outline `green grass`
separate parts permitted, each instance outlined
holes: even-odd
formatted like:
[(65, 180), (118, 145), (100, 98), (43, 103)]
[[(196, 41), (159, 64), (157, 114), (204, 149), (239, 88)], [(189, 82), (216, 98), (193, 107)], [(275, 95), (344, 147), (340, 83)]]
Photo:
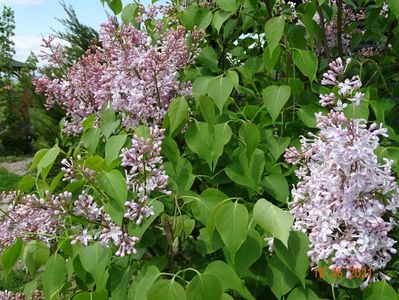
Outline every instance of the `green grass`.
[(7, 170), (0, 168), (0, 192), (3, 191), (8, 191), (15, 190), (19, 181), (21, 178), (21, 176), (9, 173)]

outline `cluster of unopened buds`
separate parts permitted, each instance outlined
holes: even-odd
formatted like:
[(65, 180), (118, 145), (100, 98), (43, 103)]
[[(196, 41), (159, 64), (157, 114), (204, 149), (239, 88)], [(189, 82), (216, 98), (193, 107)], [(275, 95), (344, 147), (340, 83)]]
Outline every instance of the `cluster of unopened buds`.
[[(295, 173), (300, 182), (291, 190), (292, 200), (289, 204), (290, 211), (295, 218), (294, 229), (307, 233), (310, 240), (310, 249), (308, 254), (314, 267), (321, 262), (326, 262), (331, 270), (367, 268), (372, 271), (364, 279), (363, 287), (371, 280), (377, 280), (378, 275), (386, 280), (386, 275), (379, 273), (391, 259), (392, 255), (396, 253), (395, 241), (387, 235), (397, 223), (393, 216), (399, 206), (399, 189), (391, 170), (392, 161), (385, 159), (381, 163), (375, 153), (381, 137), (387, 137), (387, 130), (373, 122), (369, 127), (365, 119), (348, 119), (342, 110), (344, 106), (343, 100), (359, 104), (363, 96), (358, 90), (361, 86), (360, 78), (356, 76), (343, 80), (347, 68), (340, 57), (328, 65), (329, 69), (323, 76), (322, 84), (338, 87), (338, 94), (322, 95), (320, 103), (331, 108), (328, 115), (316, 114), (317, 126), (320, 131), (316, 134), (309, 133), (307, 137), (301, 137), (301, 150), (292, 147), (286, 150), (285, 157), (287, 162), (299, 167)], [(326, 101), (327, 96), (333, 100)]]
[[(86, 167), (82, 164), (78, 162), (75, 162), (73, 158), (71, 157), (68, 159), (64, 158), (61, 162), (62, 166), (60, 171), (64, 172), (63, 179), (61, 180), (66, 181), (71, 181), (76, 180), (76, 177), (81, 176), (82, 176), (89, 180), (89, 181), (93, 181), (95, 177), (95, 171), (91, 170), (91, 169)], [(82, 159), (79, 155), (77, 158), (78, 161)]]

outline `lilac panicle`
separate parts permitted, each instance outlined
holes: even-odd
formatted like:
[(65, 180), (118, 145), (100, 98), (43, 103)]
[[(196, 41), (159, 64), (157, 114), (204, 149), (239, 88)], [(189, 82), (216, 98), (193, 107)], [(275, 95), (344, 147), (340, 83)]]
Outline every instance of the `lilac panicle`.
[(168, 177), (163, 168), (163, 162), (161, 152), (161, 147), (164, 136), (164, 130), (154, 126), (150, 128), (150, 136), (147, 138), (134, 135), (132, 139), (132, 146), (129, 148), (122, 148), (122, 161), (121, 165), (126, 169), (126, 184), (137, 194), (137, 199), (129, 201), (125, 203), (127, 209), (124, 217), (135, 221), (138, 225), (142, 223), (144, 219), (149, 217), (154, 214), (152, 207), (147, 205), (147, 202), (151, 193), (156, 192), (168, 194), (170, 193), (167, 189)]
[[(187, 85), (178, 83), (178, 71), (185, 67), (191, 60), (195, 49), (189, 49), (186, 43), (187, 32), (181, 26), (174, 29), (164, 29), (158, 25), (158, 42), (152, 42), (151, 38), (144, 29), (144, 22), (138, 25), (139, 29), (131, 25), (124, 24), (117, 26), (115, 18), (111, 18), (109, 22), (101, 25), (100, 36), (101, 46), (92, 46), (84, 56), (80, 58), (62, 78), (51, 79), (45, 75), (34, 80), (37, 92), (46, 94), (48, 108), (56, 104), (60, 105), (66, 112), (68, 118), (63, 129), (69, 134), (79, 134), (82, 130), (82, 122), (88, 115), (95, 114), (100, 115), (102, 107), (110, 103), (122, 116), (124, 125), (128, 128), (135, 127), (140, 124), (150, 125), (159, 123), (164, 117), (171, 99), (181, 92), (186, 93)], [(143, 11), (139, 22), (155, 18), (157, 14), (158, 9), (154, 7)], [(46, 45), (51, 49), (51, 39)], [(50, 63), (54, 61), (50, 58)]]
[[(358, 76), (343, 80), (345, 69), (341, 59), (337, 59), (322, 78), (330, 78), (323, 83), (340, 87), (339, 95), (325, 95), (320, 98), (333, 109), (326, 115), (316, 114), (317, 126), (320, 132), (301, 137), (301, 149), (290, 148), (286, 150), (285, 156), (286, 162), (300, 166), (296, 172), (299, 182), (291, 191), (292, 200), (289, 204), (290, 211), (295, 218), (294, 229), (308, 233), (310, 244), (309, 256), (313, 266), (322, 261), (329, 263), (331, 269), (368, 268), (374, 271), (384, 268), (396, 252), (395, 241), (387, 235), (397, 223), (393, 217), (399, 206), (399, 189), (391, 170), (392, 161), (386, 159), (379, 161), (375, 152), (380, 142), (380, 138), (388, 136), (385, 128), (374, 123), (368, 126), (367, 121), (362, 119), (351, 119), (346, 117), (342, 109), (332, 107), (333, 100), (325, 100), (326, 97), (339, 97), (342, 107), (344, 101), (351, 101), (358, 105), (364, 95), (357, 90), (362, 86)], [(376, 280), (376, 276), (365, 279), (365, 285), (371, 280)]]

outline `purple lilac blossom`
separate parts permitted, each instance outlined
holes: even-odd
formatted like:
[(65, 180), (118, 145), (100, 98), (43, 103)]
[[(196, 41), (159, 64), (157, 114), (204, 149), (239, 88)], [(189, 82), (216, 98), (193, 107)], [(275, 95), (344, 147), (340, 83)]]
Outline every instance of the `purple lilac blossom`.
[[(322, 260), (330, 264), (330, 269), (371, 268), (374, 272), (384, 268), (396, 252), (395, 241), (387, 235), (397, 223), (393, 217), (399, 206), (399, 189), (391, 170), (392, 161), (385, 159), (381, 162), (375, 153), (381, 137), (387, 137), (387, 131), (382, 125), (378, 126), (374, 122), (369, 127), (365, 119), (351, 119), (346, 117), (343, 111), (333, 109), (326, 115), (316, 114), (317, 126), (320, 131), (316, 134), (309, 133), (301, 138), (301, 149), (290, 148), (286, 150), (285, 158), (288, 163), (298, 165), (299, 169), (295, 172), (300, 182), (291, 190), (292, 198), (288, 208), (295, 218), (293, 228), (307, 233), (310, 240), (310, 248), (308, 254), (314, 267)], [(361, 86), (360, 78), (355, 76), (350, 80), (346, 79), (344, 83), (348, 85), (351, 91), (340, 93), (340, 101), (348, 100), (358, 104), (364, 95), (357, 91)], [(337, 59), (334, 65), (330, 65), (330, 70), (322, 77), (332, 80), (323, 84), (340, 86), (345, 68), (341, 59)], [(370, 280), (376, 280), (376, 275), (365, 280), (366, 285)], [(354, 99), (349, 99), (355, 90)]]
[(126, 178), (126, 183), (138, 197), (134, 200), (126, 201), (125, 205), (127, 209), (124, 217), (135, 221), (137, 225), (141, 224), (145, 218), (147, 218), (154, 214), (152, 207), (147, 204), (150, 194), (154, 192), (160, 192), (166, 194), (170, 193), (167, 189), (168, 177), (163, 168), (163, 162), (161, 152), (161, 147), (164, 136), (164, 130), (154, 126), (150, 128), (150, 137), (147, 138), (134, 135), (132, 139), (132, 146), (129, 148), (123, 148), (121, 152), (122, 161), (121, 165), (125, 168)]
[[(186, 93), (190, 85), (178, 82), (178, 71), (184, 68), (192, 59), (196, 49), (188, 49), (186, 42), (187, 34), (183, 27), (165, 30), (161, 25), (156, 27), (158, 38), (157, 42), (153, 42), (145, 30), (138, 29), (132, 25), (123, 24), (118, 26), (115, 18), (111, 18), (109, 22), (101, 25), (100, 36), (101, 47), (93, 45), (81, 59), (75, 63), (64, 77), (52, 79), (45, 75), (34, 80), (37, 92), (46, 94), (47, 100), (46, 104), (48, 108), (58, 104), (66, 111), (67, 119), (64, 125), (65, 132), (69, 134), (79, 134), (82, 130), (82, 121), (91, 114), (97, 114), (99, 119), (103, 106), (111, 104), (117, 112), (121, 113), (125, 128), (133, 128), (140, 124), (150, 125), (160, 123), (166, 113), (170, 100), (180, 92)], [(158, 9), (154, 7), (143, 11), (139, 21), (144, 22), (153, 19), (157, 14)], [(44, 41), (47, 47), (53, 50), (52, 39)], [(59, 62), (53, 56), (48, 57), (50, 63)], [(142, 22), (139, 26), (144, 27)], [(56, 57), (61, 56), (60, 52)]]

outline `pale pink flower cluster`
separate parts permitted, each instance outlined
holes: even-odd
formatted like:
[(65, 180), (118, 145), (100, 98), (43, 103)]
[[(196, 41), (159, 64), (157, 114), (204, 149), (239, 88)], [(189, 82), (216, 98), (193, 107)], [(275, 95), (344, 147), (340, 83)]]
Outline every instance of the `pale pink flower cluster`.
[(0, 218), (0, 250), (12, 245), (15, 241), (17, 237), (27, 240), (38, 239), (48, 244), (55, 238), (60, 231), (64, 227), (67, 203), (70, 202), (72, 194), (67, 191), (56, 196), (47, 195), (47, 199), (40, 198), (35, 195), (24, 195), (19, 203), (12, 203)]
[(103, 207), (98, 206), (93, 197), (85, 193), (80, 194), (77, 200), (72, 201), (72, 193), (68, 192), (63, 192), (56, 196), (46, 194), (46, 200), (35, 195), (24, 195), (18, 203), (12, 203), (0, 218), (0, 251), (12, 245), (18, 236), (25, 241), (32, 240), (40, 240), (48, 245), (60, 235), (67, 231), (67, 224), (70, 216), (79, 218), (88, 223), (87, 228), (74, 228), (75, 234), (69, 236), (72, 240), (72, 244), (79, 242), (86, 246), (92, 241), (97, 240), (108, 246), (112, 243), (117, 247), (116, 255), (123, 256), (136, 253), (135, 245), (139, 239), (134, 236), (129, 236), (125, 229), (113, 222), (110, 216), (105, 212)]
[(0, 300), (25, 300), (25, 297), (23, 293), (19, 292), (16, 293), (11, 291), (6, 290), (4, 291), (0, 291)]
[(72, 157), (71, 156), (68, 160), (64, 158), (61, 162), (62, 165), (61, 170), (64, 174), (62, 181), (72, 181), (76, 180), (76, 175), (81, 175), (91, 181), (94, 180), (95, 176), (95, 171), (94, 171), (80, 163), (79, 164), (80, 157), (78, 157), (78, 161), (76, 163)]
[(126, 255), (134, 254), (137, 252), (135, 246), (139, 239), (138, 237), (128, 235), (126, 229), (113, 222), (110, 216), (105, 212), (103, 207), (98, 206), (93, 197), (83, 193), (78, 198), (74, 203), (73, 215), (81, 217), (89, 221), (88, 227), (84, 228), (77, 234), (72, 237), (72, 244), (80, 243), (86, 247), (91, 241), (97, 240), (107, 246), (114, 244), (117, 248), (116, 255), (122, 257)]
[(379, 15), (383, 16), (384, 18), (388, 18), (389, 14), (389, 5), (384, 2), (383, 1)]
[(358, 75), (354, 75), (351, 79), (343, 77), (346, 71), (347, 64), (348, 66), (352, 60), (348, 58), (345, 64), (340, 57), (330, 63), (329, 64), (329, 70), (323, 74), (323, 78), (320, 84), (324, 85), (337, 86), (338, 90), (337, 94), (332, 92), (328, 94), (321, 94), (319, 102), (322, 107), (331, 107), (335, 106), (333, 110), (340, 111), (346, 107), (348, 103), (344, 103), (344, 100), (348, 100), (352, 102), (358, 106), (364, 98), (364, 94), (358, 90), (362, 87), (362, 83)]
[(159, 192), (167, 194), (171, 193), (167, 189), (168, 177), (163, 168), (163, 162), (161, 152), (161, 147), (164, 136), (164, 130), (155, 126), (150, 128), (150, 135), (148, 138), (140, 136), (134, 135), (132, 139), (132, 146), (129, 148), (122, 148), (122, 161), (121, 165), (126, 169), (126, 184), (136, 193), (137, 199), (125, 202), (127, 209), (124, 217), (135, 221), (138, 225), (142, 223), (144, 219), (149, 217), (154, 214), (152, 207), (147, 205), (150, 194), (154, 192)]
[[(342, 34), (341, 35), (342, 46), (345, 53), (350, 53), (350, 42), (352, 38), (353, 33), (357, 31), (354, 30), (349, 33), (345, 33), (345, 28), (349, 26), (351, 22), (354, 22), (364, 20), (365, 16), (365, 11), (360, 11), (355, 13), (351, 8), (343, 6), (343, 16), (342, 18), (343, 22), (341, 30)], [(329, 21), (325, 21), (325, 34), (327, 42), (327, 46), (329, 50), (336, 48), (338, 45), (338, 19), (336, 15)], [(313, 19), (316, 23), (320, 25), (320, 17), (317, 11), (313, 17)], [(325, 50), (323, 45), (316, 45), (316, 51), (322, 54)], [(334, 0), (330, 5), (337, 6)]]
[[(66, 75), (62, 78), (51, 79), (45, 75), (35, 80), (36, 91), (47, 95), (47, 106), (52, 107), (55, 103), (65, 109), (68, 119), (65, 125), (65, 131), (70, 134), (76, 134), (82, 131), (82, 121), (91, 114), (96, 114), (100, 115), (102, 107), (110, 103), (116, 110), (122, 114), (124, 125), (129, 128), (142, 124), (160, 123), (166, 113), (169, 103), (173, 97), (181, 91), (186, 92), (187, 86), (179, 83), (178, 78), (178, 71), (185, 67), (192, 58), (186, 42), (187, 33), (181, 26), (174, 29), (164, 29), (158, 25), (154, 33), (158, 37), (155, 42), (144, 29), (144, 24), (139, 24), (140, 30), (132, 25), (124, 25), (118, 26), (115, 19), (110, 19), (109, 23), (102, 24), (100, 34), (101, 47), (93, 46), (78, 62), (73, 65)], [(144, 22), (149, 21), (157, 15), (158, 9), (154, 7), (144, 11), (137, 21)], [(49, 48), (52, 41), (48, 41)]]
[[(392, 161), (386, 159), (381, 163), (375, 153), (381, 136), (387, 137), (387, 130), (373, 123), (369, 127), (365, 119), (348, 119), (342, 111), (332, 110), (325, 116), (320, 113), (316, 114), (318, 134), (309, 134), (301, 139), (301, 149), (290, 148), (285, 151), (286, 162), (300, 166), (296, 172), (299, 182), (291, 191), (292, 200), (289, 204), (290, 211), (295, 218), (294, 229), (308, 233), (310, 241), (309, 256), (313, 265), (317, 265), (321, 261), (329, 263), (331, 269), (370, 268), (374, 271), (384, 268), (396, 252), (395, 243), (388, 235), (396, 223), (393, 218), (399, 205), (399, 190), (391, 169)], [(345, 68), (341, 60), (336, 60), (330, 67), (336, 75), (343, 75)]]
[[(2, 291), (0, 291), (0, 300), (28, 300), (22, 292), (14, 292), (6, 290)], [(44, 292), (43, 291), (35, 290), (34, 292), (33, 290), (30, 300), (41, 300), (45, 298)]]

